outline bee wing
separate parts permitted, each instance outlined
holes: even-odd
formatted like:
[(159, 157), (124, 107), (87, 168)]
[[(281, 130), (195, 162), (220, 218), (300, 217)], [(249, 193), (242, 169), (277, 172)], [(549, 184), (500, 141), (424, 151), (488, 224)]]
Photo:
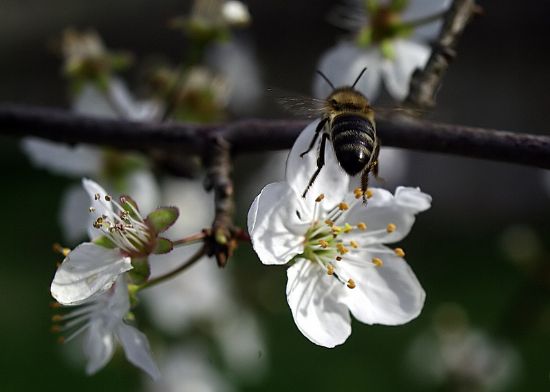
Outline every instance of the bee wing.
[(415, 118), (420, 117), (425, 114), (426, 114), (426, 110), (408, 108), (404, 107), (374, 107), (373, 109), (376, 113), (385, 117), (390, 117), (397, 114), (410, 116)]
[(275, 99), (279, 105), (280, 105), (287, 111), (300, 117), (310, 118), (312, 119), (320, 116), (324, 113), (326, 106), (326, 101), (324, 100), (314, 98), (293, 93), (283, 92), (276, 89), (269, 89), (275, 95)]

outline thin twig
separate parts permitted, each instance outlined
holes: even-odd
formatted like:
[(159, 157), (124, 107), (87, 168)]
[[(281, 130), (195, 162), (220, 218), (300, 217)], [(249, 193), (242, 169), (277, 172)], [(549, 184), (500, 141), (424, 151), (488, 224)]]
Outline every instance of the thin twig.
[[(231, 146), (233, 153), (240, 153), (289, 149), (301, 131), (309, 122), (301, 120), (270, 120), (250, 119), (227, 124), (201, 125), (182, 123), (137, 122), (86, 117), (62, 110), (13, 105), (0, 105), (0, 134), (22, 137), (27, 136), (36, 136), (55, 141), (71, 144), (84, 143), (116, 147), (125, 150), (136, 150), (147, 152), (151, 149), (163, 149), (169, 151), (177, 151), (181, 154), (195, 154), (201, 156), (207, 155), (213, 135), (221, 135)], [(550, 136), (518, 133), (409, 119), (405, 117), (397, 118), (382, 118), (378, 117), (377, 130), (384, 145), (409, 149), (500, 161), (550, 169)]]
[(475, 0), (455, 0), (446, 15), (442, 29), (436, 42), (433, 46), (431, 55), (424, 69), (417, 69), (412, 76), (410, 83), (409, 93), (405, 101), (405, 105), (417, 109), (428, 109), (435, 106), (435, 97), (440, 87), (442, 79), (450, 63), (456, 56), (455, 48), (466, 26), (475, 14), (479, 12), (480, 8), (475, 2)]

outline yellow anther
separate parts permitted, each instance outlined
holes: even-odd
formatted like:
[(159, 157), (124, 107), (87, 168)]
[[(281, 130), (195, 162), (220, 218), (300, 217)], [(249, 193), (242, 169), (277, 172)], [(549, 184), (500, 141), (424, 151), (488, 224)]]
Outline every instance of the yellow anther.
[(384, 263), (383, 263), (382, 259), (378, 258), (379, 257), (375, 257), (372, 259), (372, 263), (377, 267), (382, 267)]
[(349, 223), (345, 223), (343, 230), (344, 233), (348, 233), (352, 231), (353, 229), (353, 228)]
[(98, 193), (97, 193), (94, 195), (94, 199), (97, 200), (101, 199), (100, 198), (100, 194)]
[(53, 315), (52, 318), (52, 322), (58, 322), (62, 320), (64, 318), (60, 315)]
[(324, 198), (325, 197), (324, 194), (320, 194), (315, 200), (317, 202), (321, 202)]
[(332, 228), (332, 230), (334, 234), (338, 234), (343, 230), (342, 227), (335, 225), (333, 225)]
[(361, 188), (359, 187), (357, 188), (355, 188), (353, 192), (356, 199), (358, 199), (362, 197), (363, 196), (363, 192)]
[(57, 340), (58, 343), (60, 344), (64, 344), (65, 342), (65, 338), (63, 337), (59, 337)]
[(362, 231), (365, 231), (367, 229), (367, 225), (365, 223), (361, 222), (357, 224), (357, 228)]
[(347, 282), (347, 286), (348, 288), (353, 289), (357, 286), (356, 285), (353, 279), (350, 278)]
[(70, 249), (68, 248), (63, 247), (59, 244), (58, 243), (54, 243), (52, 247), (54, 251), (55, 252), (59, 253), (66, 257), (70, 252)]
[(349, 205), (347, 203), (343, 202), (341, 202), (340, 204), (339, 202), (338, 208), (342, 211), (348, 210), (349, 209)]
[(61, 331), (61, 327), (56, 325), (52, 325), (54, 326), (51, 326), (50, 331), (53, 333), (59, 333)]
[(350, 246), (355, 249), (356, 249), (360, 246), (359, 245), (356, 241), (352, 240), (351, 242), (350, 240)]
[(342, 257), (341, 256), (337, 256), (334, 258), (338, 261), (341, 261), (342, 259)]
[(333, 265), (329, 263), (327, 266), (327, 274), (332, 276), (334, 273), (334, 267)]
[(387, 225), (386, 229), (388, 233), (390, 233), (394, 232), (397, 228), (397, 226), (395, 224), (391, 223)]
[(342, 243), (338, 243), (336, 246), (337, 249), (340, 254), (343, 255), (349, 252), (349, 249), (345, 247)]
[(374, 191), (370, 189), (367, 189), (365, 193), (365, 194), (367, 198), (368, 199), (372, 198), (374, 194)]
[(329, 243), (325, 240), (319, 240), (319, 245), (323, 248), (327, 248), (329, 245)]
[(395, 254), (399, 257), (403, 257), (405, 256), (405, 252), (404, 251), (402, 248), (395, 248), (394, 250)]
[(328, 219), (324, 221), (324, 223), (329, 226), (331, 227), (335, 224), (334, 223), (332, 220)]
[(62, 305), (55, 301), (51, 301), (53, 302), (49, 302), (51, 303), (49, 304), (51, 308), (55, 308), (54, 309), (62, 307), (60, 306)]

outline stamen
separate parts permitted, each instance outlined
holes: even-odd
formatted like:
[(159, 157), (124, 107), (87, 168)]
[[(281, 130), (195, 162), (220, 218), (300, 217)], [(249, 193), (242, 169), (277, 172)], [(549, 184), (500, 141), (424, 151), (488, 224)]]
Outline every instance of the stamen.
[(50, 332), (53, 333), (57, 333), (61, 332), (61, 328), (57, 325), (54, 325), (50, 327)]
[(355, 188), (353, 192), (354, 193), (354, 197), (357, 199), (359, 199), (363, 196), (363, 192), (361, 188), (359, 187), (357, 188)]
[(367, 225), (365, 223), (361, 222), (357, 224), (357, 228), (362, 231), (365, 231), (367, 229)]
[(342, 202), (338, 204), (338, 206), (339, 210), (344, 211), (348, 210), (349, 209), (349, 205), (346, 203), (344, 202)]
[(94, 200), (100, 200), (100, 194), (98, 193), (97, 192), (94, 196)]
[(53, 315), (51, 319), (52, 319), (52, 322), (58, 322), (63, 320), (63, 316), (59, 315)]
[(370, 188), (366, 190), (365, 194), (367, 198), (368, 199), (372, 198), (374, 194), (374, 191)]
[(390, 233), (394, 232), (397, 228), (397, 226), (395, 224), (391, 223), (387, 225), (386, 231), (389, 233)]
[(70, 253), (71, 249), (69, 248), (62, 247), (59, 243), (54, 243), (52, 247), (54, 252), (56, 252), (62, 254), (65, 258)]
[(355, 249), (356, 249), (360, 246), (359, 245), (356, 241), (352, 240), (351, 242), (350, 240), (350, 246)]
[(327, 266), (327, 274), (331, 276), (334, 274), (334, 267), (333, 265), (329, 263)]
[(89, 210), (90, 213), (95, 212), (96, 209), (92, 206), (91, 207), (90, 205)]
[(320, 194), (315, 200), (315, 202), (321, 202), (324, 198), (325, 197), (324, 194)]
[(341, 231), (342, 233), (342, 227), (335, 225), (332, 226), (332, 231), (334, 235), (338, 235)]
[(383, 266), (383, 262), (382, 259), (378, 258), (379, 257), (375, 257), (372, 259), (372, 263), (377, 267), (381, 267)]
[(319, 245), (323, 248), (327, 248), (329, 245), (329, 243), (325, 240), (319, 240)]
[(323, 222), (330, 227), (331, 227), (335, 224), (334, 223), (332, 220), (328, 219)]
[(405, 252), (404, 251), (402, 248), (395, 248), (394, 250), (395, 254), (399, 257), (403, 257), (405, 256)]
[(110, 195), (106, 195), (104, 196), (105, 200), (105, 201), (110, 202), (112, 199)]
[(349, 252), (349, 249), (344, 246), (343, 243), (340, 242), (336, 244), (336, 247), (338, 251), (341, 255), (343, 255)]
[(338, 261), (341, 261), (342, 259), (342, 257), (341, 256), (337, 256), (334, 258)]
[(347, 286), (348, 288), (353, 289), (357, 286), (356, 285), (353, 279), (350, 278), (347, 282)]
[(343, 230), (344, 233), (348, 233), (352, 231), (353, 229), (353, 228), (349, 223), (345, 223)]

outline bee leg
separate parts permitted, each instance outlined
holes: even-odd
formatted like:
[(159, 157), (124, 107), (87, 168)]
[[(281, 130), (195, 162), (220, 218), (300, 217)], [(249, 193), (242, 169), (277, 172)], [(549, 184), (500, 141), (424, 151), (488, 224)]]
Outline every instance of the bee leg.
[(378, 158), (380, 149), (380, 144), (378, 143), (375, 148), (373, 155), (373, 162), (370, 167), (370, 170), (373, 174), (377, 181), (384, 183), (384, 179), (378, 175), (379, 171), (379, 162)]
[(324, 133), (323, 133), (320, 146), (319, 153), (317, 161), (317, 169), (310, 180), (302, 196), (304, 198), (305, 198), (308, 191), (313, 184), (320, 172), (325, 163), (325, 153), (326, 141), (328, 138), (328, 134)]
[(315, 144), (316, 141), (319, 135), (319, 134), (324, 127), (327, 121), (328, 121), (328, 117), (326, 117), (321, 120), (316, 128), (314, 136), (307, 150), (300, 154), (301, 158), (311, 150)]
[(361, 179), (361, 190), (362, 194), (363, 204), (367, 204), (367, 197), (366, 195), (368, 187), (369, 175), (369, 168), (367, 168), (362, 172)]

